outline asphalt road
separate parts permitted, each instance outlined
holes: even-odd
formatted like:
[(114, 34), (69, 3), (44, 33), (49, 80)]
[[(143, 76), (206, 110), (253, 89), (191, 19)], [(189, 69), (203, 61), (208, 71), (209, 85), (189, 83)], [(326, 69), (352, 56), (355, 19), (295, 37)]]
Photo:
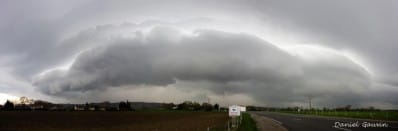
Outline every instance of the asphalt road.
[[(398, 131), (398, 122), (384, 121), (368, 120), (360, 119), (344, 118), (330, 117), (318, 116), (308, 115), (290, 114), (270, 112), (251, 112), (265, 117), (273, 119), (275, 122), (280, 124), (284, 127), (290, 131)], [(369, 123), (373, 124), (377, 123), (383, 127), (369, 127)], [(384, 126), (388, 123), (388, 127)]]

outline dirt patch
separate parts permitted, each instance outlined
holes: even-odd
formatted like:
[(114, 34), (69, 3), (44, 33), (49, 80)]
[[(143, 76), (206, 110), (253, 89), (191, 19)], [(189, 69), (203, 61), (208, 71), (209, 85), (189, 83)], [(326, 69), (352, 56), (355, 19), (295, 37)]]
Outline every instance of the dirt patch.
[(207, 130), (208, 126), (211, 129), (223, 129), (227, 122), (228, 118), (228, 114), (224, 112), (132, 112), (128, 111), (124, 112), (105, 112), (98, 111), (92, 112), (88, 111), (62, 112), (54, 112), (48, 111), (38, 112), (34, 111), (20, 112), (15, 111), (10, 112), (6, 111), (4, 112), (0, 112), (0, 130), (27, 130), (31, 131), (40, 130), (40, 131), (45, 130), (51, 131), (56, 130), (80, 130), (84, 131), (91, 130), (117, 130), (115, 131), (124, 130)]

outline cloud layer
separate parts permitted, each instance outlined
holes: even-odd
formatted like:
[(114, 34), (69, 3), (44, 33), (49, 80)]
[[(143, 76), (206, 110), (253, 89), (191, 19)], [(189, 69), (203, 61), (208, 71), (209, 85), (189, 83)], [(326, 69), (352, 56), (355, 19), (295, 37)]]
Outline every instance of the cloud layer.
[[(197, 90), (210, 90), (213, 94), (223, 95), (224, 91), (232, 94), (242, 94), (247, 95), (258, 101), (265, 101), (269, 104), (287, 105), (296, 102), (302, 102), (310, 96), (329, 101), (333, 105), (345, 103), (341, 101), (353, 100), (349, 103), (359, 103), (362, 98), (361, 90), (367, 89), (370, 83), (369, 74), (361, 67), (342, 55), (324, 52), (324, 56), (310, 58), (291, 54), (263, 40), (251, 35), (230, 33), (208, 30), (200, 30), (185, 34), (177, 29), (169, 27), (154, 27), (144, 35), (138, 31), (131, 34), (133, 36), (126, 38), (114, 38), (106, 44), (97, 44), (102, 46), (94, 47), (79, 54), (69, 70), (53, 70), (41, 75), (33, 84), (42, 92), (51, 95), (65, 95), (65, 92), (82, 92), (129, 86), (133, 88), (137, 86), (145, 87), (158, 86), (174, 86)], [(208, 84), (197, 86), (202, 81)], [(189, 83), (183, 86), (178, 83)]]

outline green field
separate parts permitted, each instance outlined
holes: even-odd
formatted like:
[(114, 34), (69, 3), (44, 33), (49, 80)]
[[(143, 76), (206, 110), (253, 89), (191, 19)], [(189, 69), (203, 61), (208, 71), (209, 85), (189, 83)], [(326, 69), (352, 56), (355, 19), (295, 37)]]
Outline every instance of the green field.
[(355, 118), (368, 119), (381, 120), (398, 121), (398, 112), (396, 111), (328, 111), (316, 110), (318, 111), (312, 110), (314, 111), (299, 111), (301, 112), (293, 111), (276, 111), (279, 112), (286, 113), (299, 114), (312, 115), (327, 116), (342, 117)]

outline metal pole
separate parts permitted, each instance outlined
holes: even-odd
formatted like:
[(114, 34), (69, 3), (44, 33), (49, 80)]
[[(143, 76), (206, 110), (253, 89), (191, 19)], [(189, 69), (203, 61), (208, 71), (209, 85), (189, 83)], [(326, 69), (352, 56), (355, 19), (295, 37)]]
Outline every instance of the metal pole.
[(227, 127), (228, 131), (230, 131), (229, 123), (229, 119), (227, 123), (228, 127), (227, 125), (228, 129)]
[(312, 107), (311, 100), (312, 98), (313, 97), (309, 96), (309, 108), (311, 111)]
[(238, 120), (239, 118), (236, 119), (237, 126), (236, 126), (238, 129), (239, 125), (239, 121)]

